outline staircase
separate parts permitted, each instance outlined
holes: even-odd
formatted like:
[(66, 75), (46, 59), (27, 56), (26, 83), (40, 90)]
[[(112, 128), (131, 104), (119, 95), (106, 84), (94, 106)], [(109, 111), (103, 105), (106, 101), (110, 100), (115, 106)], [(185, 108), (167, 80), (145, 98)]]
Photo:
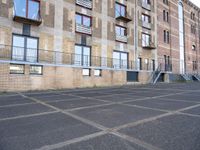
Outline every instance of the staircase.
[(196, 80), (200, 82), (200, 75), (196, 74), (193, 75), (193, 76)]
[(191, 81), (190, 76), (189, 78), (188, 74), (181, 74), (182, 77), (187, 81)]
[(150, 77), (149, 83), (153, 84), (154, 86), (156, 84), (162, 72), (161, 69), (161, 65), (159, 65), (157, 69), (154, 71), (152, 73)]

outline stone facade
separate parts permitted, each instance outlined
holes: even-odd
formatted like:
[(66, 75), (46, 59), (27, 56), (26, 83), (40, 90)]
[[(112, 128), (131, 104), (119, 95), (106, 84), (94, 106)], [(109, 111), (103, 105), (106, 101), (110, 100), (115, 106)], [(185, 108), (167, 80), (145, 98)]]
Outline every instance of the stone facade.
[[(87, 8), (84, 0), (40, 0), (40, 6), (41, 24), (37, 25), (33, 25), (30, 19), (25, 18), (26, 22), (22, 21), (24, 18), (17, 20), (13, 19), (16, 15), (14, 10), (15, 0), (0, 0), (0, 69), (0, 91), (27, 90), (39, 90), (84, 87), (122, 85), (127, 84), (128, 80), (127, 71), (137, 72), (138, 76), (137, 80), (133, 80), (133, 82), (148, 83), (152, 73), (160, 65), (163, 72), (168, 73), (181, 74), (180, 54), (179, 13), (178, 8), (180, 0), (168, 0), (167, 2), (156, 0), (151, 0), (145, 4), (143, 0), (91, 0), (91, 8)], [(200, 65), (198, 65), (200, 58), (199, 43), (199, 8), (187, 0), (182, 2), (184, 13), (184, 72), (189, 73), (197, 73), (200, 69)], [(25, 25), (30, 24), (28, 37), (37, 37), (38, 41), (37, 56), (38, 58), (36, 62), (20, 61), (13, 60), (13, 34), (21, 35), (25, 35)], [(90, 66), (75, 65), (74, 59), (77, 58), (75, 49), (75, 45), (87, 46), (91, 49), (90, 54)], [(83, 33), (77, 31), (76, 14), (79, 14), (91, 18), (91, 34)], [(23, 64), (25, 69), (23, 74), (10, 74), (10, 64)], [(30, 75), (30, 65), (39, 65), (43, 67), (43, 71), (42, 75)], [(126, 8), (125, 16), (116, 16), (116, 4)], [(122, 27), (125, 31), (125, 36), (119, 37), (123, 39), (117, 39), (116, 30), (116, 26)], [(114, 52), (120, 53), (120, 67), (114, 67)], [(150, 35), (150, 43), (144, 46), (143, 34)], [(169, 43), (164, 42), (164, 31), (169, 32)], [(121, 67), (121, 62), (123, 65), (122, 53), (127, 55), (125, 68)], [(84, 77), (83, 72), (85, 68), (89, 69), (90, 75)], [(101, 71), (101, 75), (97, 77), (94, 72), (96, 69)], [(146, 16), (150, 21), (145, 23), (142, 16)], [(191, 25), (194, 26), (195, 33), (191, 33)], [(168, 19), (164, 21), (164, 10)], [(194, 70), (194, 63), (198, 64)], [(191, 50), (194, 45), (196, 50)]]

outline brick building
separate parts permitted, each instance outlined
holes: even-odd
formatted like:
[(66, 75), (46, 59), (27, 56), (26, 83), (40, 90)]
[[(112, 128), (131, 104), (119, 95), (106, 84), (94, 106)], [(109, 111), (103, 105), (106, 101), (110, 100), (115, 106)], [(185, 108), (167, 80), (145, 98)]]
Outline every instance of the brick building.
[(154, 79), (155, 71), (160, 71), (161, 80), (169, 82), (175, 75), (182, 74), (198, 74), (200, 70), (199, 62), (200, 58), (199, 39), (199, 21), (200, 9), (188, 0), (112, 0), (0, 0), (0, 91), (15, 90), (37, 90), (100, 86), (123, 85), (129, 83), (147, 83)]

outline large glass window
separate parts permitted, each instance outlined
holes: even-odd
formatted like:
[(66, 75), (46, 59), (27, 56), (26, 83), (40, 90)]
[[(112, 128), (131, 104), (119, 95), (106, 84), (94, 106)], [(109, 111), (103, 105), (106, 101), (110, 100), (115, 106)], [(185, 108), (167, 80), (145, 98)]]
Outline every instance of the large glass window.
[(85, 16), (86, 15), (76, 14), (76, 23), (79, 24), (89, 27), (91, 27), (91, 17)]
[(142, 22), (146, 23), (150, 23), (151, 21), (150, 16), (143, 14), (142, 15)]
[(142, 36), (142, 46), (149, 46), (151, 41), (151, 36), (148, 34), (143, 33)]
[(18, 35), (13, 35), (13, 43), (12, 54), (12, 58), (13, 60), (22, 61), (37, 62), (38, 54), (38, 39), (36, 38), (29, 37)]
[(85, 46), (81, 46), (77, 45), (75, 47), (75, 65), (90, 66), (90, 62), (91, 58), (90, 54), (91, 52), (90, 47)]
[(124, 52), (120, 52), (114, 51), (113, 54), (113, 67), (116, 68), (122, 68), (127, 69), (128, 59), (128, 54)]
[(127, 36), (127, 29), (125, 27), (117, 26), (115, 27), (116, 33), (116, 35), (121, 36)]
[(14, 0), (14, 3), (15, 15), (21, 17), (28, 18), (34, 20), (39, 20), (40, 18), (40, 0)]
[(123, 4), (116, 3), (115, 6), (115, 15), (116, 17), (123, 16), (125, 17), (126, 15), (126, 6), (122, 5)]

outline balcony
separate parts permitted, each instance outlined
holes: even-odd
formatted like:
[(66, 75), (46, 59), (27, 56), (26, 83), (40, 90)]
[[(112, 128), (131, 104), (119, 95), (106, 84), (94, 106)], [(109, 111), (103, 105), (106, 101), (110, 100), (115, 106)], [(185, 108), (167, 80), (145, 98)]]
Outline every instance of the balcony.
[(76, 23), (76, 32), (82, 33), (90, 35), (92, 34), (92, 31), (91, 27), (80, 24)]
[(127, 36), (116, 35), (116, 41), (127, 43)]
[(148, 43), (142, 44), (142, 47), (145, 49), (156, 49), (155, 43), (154, 42), (150, 42)]
[(92, 1), (90, 0), (76, 0), (76, 4), (87, 8), (92, 9)]
[(40, 13), (40, 2), (36, 0), (37, 1), (22, 0), (24, 1), (14, 0), (14, 15), (13, 20), (17, 22), (22, 23), (38, 26), (42, 23), (42, 21)]
[(142, 2), (142, 6), (144, 9), (151, 10), (151, 5), (144, 2)]

